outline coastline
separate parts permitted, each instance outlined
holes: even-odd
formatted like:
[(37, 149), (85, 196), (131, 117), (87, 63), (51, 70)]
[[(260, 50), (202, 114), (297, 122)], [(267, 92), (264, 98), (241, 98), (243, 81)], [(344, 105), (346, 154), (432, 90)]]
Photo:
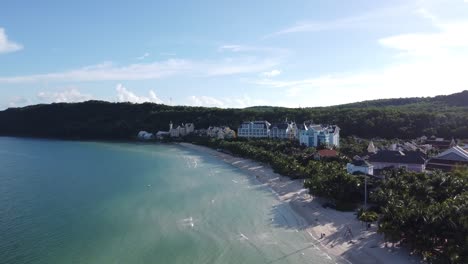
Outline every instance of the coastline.
[[(276, 193), (280, 202), (288, 204), (295, 214), (304, 219), (306, 226), (296, 227), (302, 232), (306, 232), (317, 244), (323, 252), (334, 257), (340, 263), (361, 263), (365, 264), (378, 263), (420, 263), (421, 259), (410, 255), (408, 251), (402, 248), (386, 248), (382, 235), (377, 234), (375, 224), (368, 231), (356, 217), (354, 212), (342, 212), (322, 207), (322, 203), (319, 198), (309, 195), (308, 190), (304, 188), (302, 180), (292, 180), (288, 177), (275, 173), (270, 166), (254, 161), (226, 154), (207, 147), (186, 143), (178, 143), (180, 146), (207, 154), (219, 159), (239, 169), (267, 186)], [(352, 232), (352, 238), (345, 236), (348, 227)], [(322, 233), (326, 235), (320, 239)]]

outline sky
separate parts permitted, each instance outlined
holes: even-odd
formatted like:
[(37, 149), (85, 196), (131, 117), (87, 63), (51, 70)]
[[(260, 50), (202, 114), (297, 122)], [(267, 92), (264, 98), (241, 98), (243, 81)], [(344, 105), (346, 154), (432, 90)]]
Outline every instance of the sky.
[(246, 0), (229, 1), (211, 0), (190, 1), (174, 0), (169, 1), (141, 0), (131, 1), (111, 0), (51, 1), (3, 0), (0, 4), (0, 109), (41, 103), (64, 102), (79, 102), (93, 99), (117, 102), (152, 102), (165, 104), (239, 108), (257, 105), (268, 105), (292, 107), (326, 106), (374, 99), (441, 95), (468, 90), (468, 0), (394, 0), (382, 1), (360, 0), (290, 0), (286, 1)]

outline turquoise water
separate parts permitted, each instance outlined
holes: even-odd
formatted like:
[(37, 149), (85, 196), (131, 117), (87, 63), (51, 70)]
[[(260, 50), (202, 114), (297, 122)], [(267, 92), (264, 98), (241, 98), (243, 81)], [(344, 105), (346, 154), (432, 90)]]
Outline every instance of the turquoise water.
[(316, 263), (334, 263), (314, 246), (314, 241), (304, 232), (296, 230), (303, 223), (288, 206), (280, 203), (274, 193), (237, 169), (208, 155), (173, 145), (117, 143), (81, 142), (4, 138), (0, 138), (0, 263), (100, 263)]

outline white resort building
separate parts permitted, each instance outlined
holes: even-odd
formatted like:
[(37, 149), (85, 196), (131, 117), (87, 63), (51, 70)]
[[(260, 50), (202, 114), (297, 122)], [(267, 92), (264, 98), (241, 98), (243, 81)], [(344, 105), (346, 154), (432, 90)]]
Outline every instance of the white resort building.
[(169, 127), (169, 133), (171, 137), (182, 137), (190, 134), (193, 133), (195, 128), (193, 123), (189, 123), (180, 125), (175, 128), (174, 129), (173, 124), (174, 123), (170, 122)]
[(270, 129), (270, 137), (273, 138), (284, 139), (288, 139), (292, 140), (297, 138), (298, 130), (297, 125), (293, 122), (285, 122), (283, 123), (277, 123), (272, 125)]
[(316, 147), (322, 145), (329, 147), (339, 147), (340, 134), (340, 128), (335, 125), (329, 125), (325, 126), (316, 124), (305, 123), (299, 127), (299, 143), (308, 147)]
[(254, 121), (250, 122), (243, 122), (239, 128), (238, 129), (238, 137), (255, 138), (266, 138), (270, 136), (270, 128), (271, 124), (269, 122), (265, 121)]
[(218, 127), (212, 127), (210, 126), (207, 130), (206, 132), (207, 136), (220, 139), (231, 139), (236, 137), (236, 135), (235, 131), (226, 126)]

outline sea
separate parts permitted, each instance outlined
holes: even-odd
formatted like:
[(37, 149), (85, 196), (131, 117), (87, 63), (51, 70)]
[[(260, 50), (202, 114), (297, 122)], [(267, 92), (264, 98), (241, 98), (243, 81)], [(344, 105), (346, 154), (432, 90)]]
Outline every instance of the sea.
[(334, 263), (338, 262), (319, 249), (316, 242), (303, 228), (305, 223), (286, 203), (282, 203), (271, 189), (238, 169), (205, 153), (172, 144), (63, 141), (0, 137), (0, 263), (69, 264), (96, 264), (181, 263)]

